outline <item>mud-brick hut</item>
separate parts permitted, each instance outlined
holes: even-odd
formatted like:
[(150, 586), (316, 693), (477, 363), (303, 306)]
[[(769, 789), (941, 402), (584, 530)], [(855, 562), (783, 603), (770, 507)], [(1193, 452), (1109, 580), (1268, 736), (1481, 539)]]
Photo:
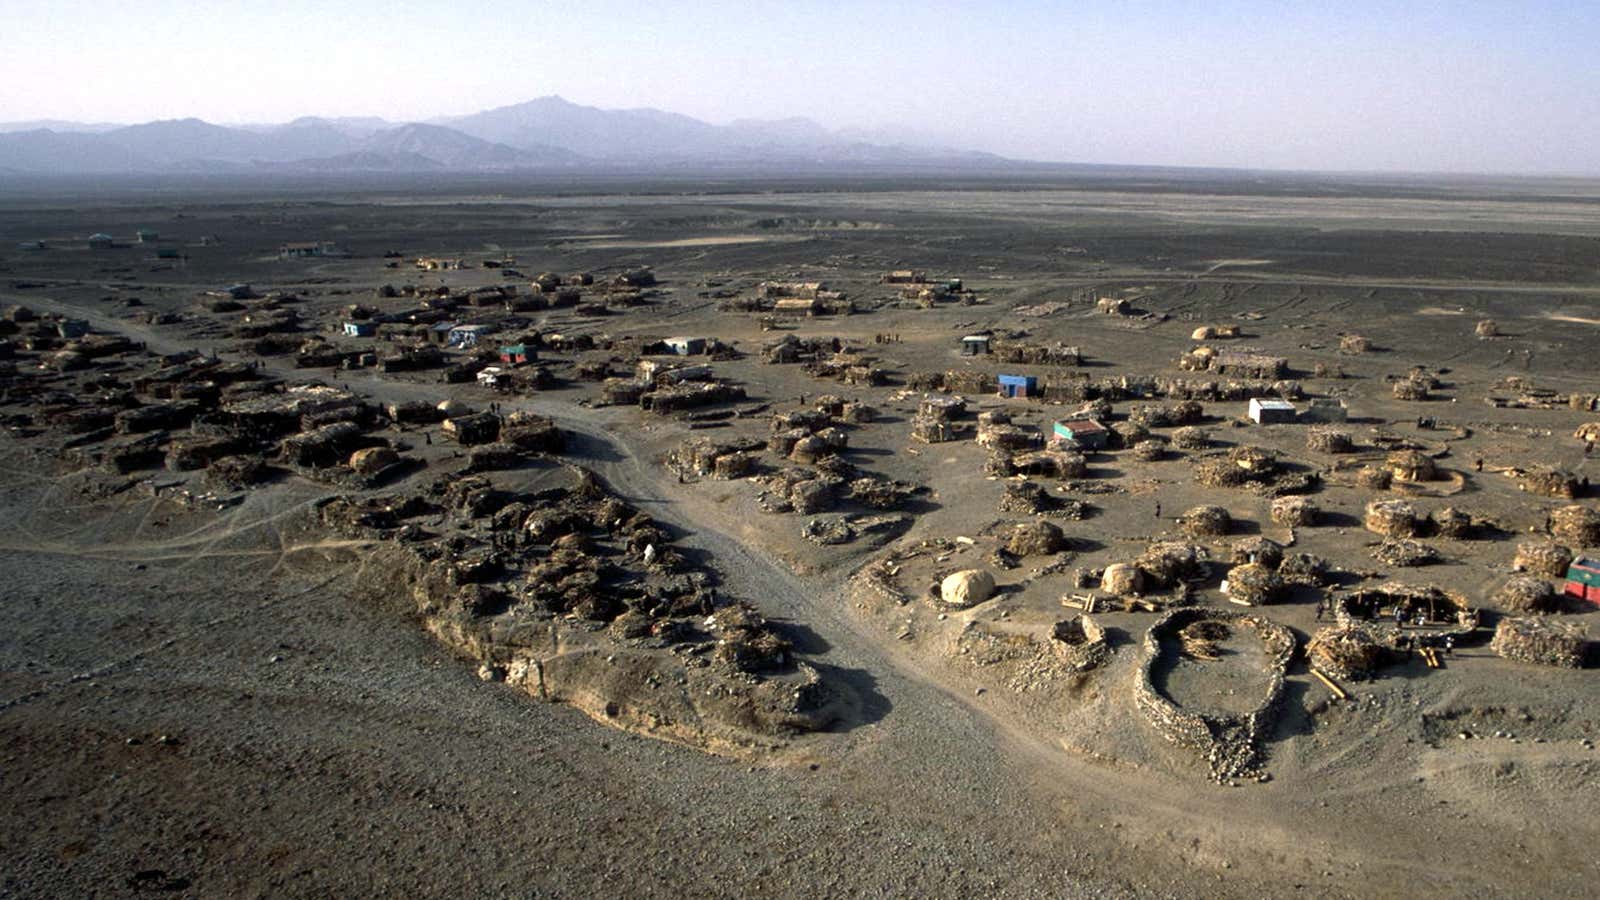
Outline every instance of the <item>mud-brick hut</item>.
[(989, 335), (979, 334), (965, 335), (961, 340), (961, 355), (966, 356), (988, 355), (991, 351), (991, 340)]

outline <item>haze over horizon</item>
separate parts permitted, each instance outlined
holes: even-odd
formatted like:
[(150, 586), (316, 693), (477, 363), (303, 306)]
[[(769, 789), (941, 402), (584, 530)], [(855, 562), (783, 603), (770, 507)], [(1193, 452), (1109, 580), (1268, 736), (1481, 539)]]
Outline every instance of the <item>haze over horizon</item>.
[(1039, 161), (1241, 168), (1600, 175), (1600, 59), (1600, 8), (1576, 3), (1489, 4), (1353, 2), (1334, 10), (1290, 10), (1251, 0), (1196, 5), (1157, 1), (1133, 9), (1098, 1), (1067, 9), (1045, 2), (644, 4), (605, 0), (576, 7), (492, 0), (464, 13), (441, 2), (419, 2), (400, 8), (370, 0), (327, 5), (291, 0), (249, 11), (164, 0), (116, 8), (74, 0), (14, 0), (0, 75), (17, 88), (0, 105), (0, 122), (43, 119), (125, 123), (192, 117), (223, 124), (287, 121), (304, 116), (376, 116), (403, 123), (460, 115), (549, 95), (605, 108), (654, 107), (714, 122), (801, 117), (872, 141), (935, 144)]

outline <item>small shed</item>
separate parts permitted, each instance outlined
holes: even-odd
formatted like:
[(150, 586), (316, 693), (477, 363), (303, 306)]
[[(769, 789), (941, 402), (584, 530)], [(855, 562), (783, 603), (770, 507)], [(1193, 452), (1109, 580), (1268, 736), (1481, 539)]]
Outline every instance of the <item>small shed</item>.
[(139, 244), (159, 242), (160, 237), (157, 231), (150, 229), (140, 229), (136, 231), (136, 239)]
[(1586, 557), (1578, 557), (1571, 563), (1567, 572), (1563, 592), (1570, 597), (1600, 606), (1600, 560)]
[(39, 240), (34, 240), (30, 241), (22, 241), (17, 244), (17, 249), (21, 251), (41, 251), (47, 249), (47, 245), (45, 241)]
[(1062, 440), (1071, 441), (1081, 448), (1098, 450), (1107, 447), (1110, 432), (1099, 422), (1091, 419), (1075, 419), (1054, 422), (1053, 431), (1054, 437)]
[(682, 356), (701, 355), (706, 352), (707, 342), (704, 338), (678, 336), (665, 338), (662, 342), (668, 352)]
[(505, 370), (497, 366), (488, 366), (478, 372), (475, 378), (478, 384), (485, 387), (496, 388), (500, 386), (505, 376)]
[(1002, 374), (998, 376), (999, 392), (1000, 396), (1010, 398), (1025, 398), (1038, 395), (1038, 381), (1036, 376)]
[(56, 328), (60, 337), (69, 340), (83, 337), (89, 332), (89, 323), (84, 320), (67, 318), (58, 322)]
[(1296, 421), (1297, 415), (1296, 407), (1287, 401), (1271, 398), (1251, 398), (1248, 405), (1248, 417), (1257, 424), (1271, 424), (1292, 423)]
[(976, 334), (964, 336), (961, 340), (961, 351), (963, 356), (971, 356), (986, 355), (991, 352), (991, 340), (989, 335)]
[(366, 338), (375, 336), (377, 331), (377, 324), (369, 321), (345, 321), (343, 325), (343, 334), (348, 337)]
[(426, 332), (428, 342), (438, 344), (446, 344), (450, 342), (450, 335), (460, 325), (455, 322), (441, 322), (430, 326)]
[(107, 249), (113, 247), (114, 241), (111, 235), (101, 232), (89, 235), (88, 242), (89, 247), (93, 249)]
[(498, 351), (498, 358), (502, 363), (513, 365), (528, 363), (536, 358), (536, 352), (525, 343), (517, 343), (517, 344), (501, 346)]

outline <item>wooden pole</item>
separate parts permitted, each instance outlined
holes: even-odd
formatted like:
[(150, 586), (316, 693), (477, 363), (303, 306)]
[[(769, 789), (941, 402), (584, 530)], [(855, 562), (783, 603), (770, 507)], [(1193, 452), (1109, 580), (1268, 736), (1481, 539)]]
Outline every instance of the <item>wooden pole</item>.
[(1320, 681), (1340, 700), (1348, 700), (1348, 693), (1338, 685), (1329, 677), (1316, 668), (1310, 668), (1311, 673)]

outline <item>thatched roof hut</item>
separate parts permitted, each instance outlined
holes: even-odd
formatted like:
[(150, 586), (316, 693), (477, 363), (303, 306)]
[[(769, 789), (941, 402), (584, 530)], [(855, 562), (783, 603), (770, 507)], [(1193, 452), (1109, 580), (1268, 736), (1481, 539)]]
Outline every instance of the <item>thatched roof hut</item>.
[(1159, 542), (1149, 546), (1135, 563), (1155, 584), (1163, 588), (1170, 587), (1180, 582), (1203, 577), (1208, 573), (1207, 556), (1204, 548), (1180, 542)]
[(1186, 426), (1176, 429), (1171, 435), (1171, 443), (1175, 448), (1187, 450), (1198, 450), (1208, 448), (1211, 443), (1211, 436), (1209, 431), (1203, 428), (1195, 426)]
[(1414, 540), (1402, 538), (1384, 540), (1372, 552), (1373, 558), (1387, 565), (1397, 567), (1413, 567), (1433, 564), (1439, 561), (1440, 557), (1437, 551), (1429, 545)]
[(1270, 481), (1278, 472), (1278, 462), (1275, 454), (1260, 447), (1242, 446), (1232, 448), (1225, 457), (1211, 457), (1195, 462), (1194, 478), (1200, 483), (1209, 486), (1237, 486), (1252, 482)]
[(1600, 443), (1600, 422), (1589, 422), (1581, 425), (1575, 430), (1573, 436), (1576, 440), (1588, 443)]
[(1130, 452), (1135, 459), (1145, 462), (1153, 462), (1161, 460), (1166, 454), (1166, 443), (1160, 440), (1152, 439), (1145, 439), (1134, 444)]
[(1477, 337), (1486, 338), (1496, 337), (1500, 334), (1498, 323), (1492, 319), (1482, 319), (1477, 322), (1475, 326), (1475, 333)]
[(1390, 538), (1406, 538), (1419, 536), (1423, 529), (1423, 519), (1416, 507), (1407, 501), (1395, 499), (1374, 501), (1366, 506), (1364, 514), (1364, 527), (1369, 531)]
[(1564, 543), (1579, 547), (1587, 547), (1600, 546), (1600, 513), (1581, 505), (1571, 505), (1555, 510), (1550, 517), (1552, 536)]
[(1577, 625), (1544, 618), (1520, 617), (1507, 617), (1500, 620), (1490, 643), (1490, 649), (1503, 658), (1542, 665), (1577, 668), (1583, 665), (1587, 631)]
[(1130, 564), (1118, 563), (1107, 566), (1101, 577), (1101, 589), (1110, 595), (1122, 597), (1138, 596), (1143, 592), (1145, 585), (1145, 574), (1139, 567)]
[(1477, 525), (1467, 513), (1453, 507), (1445, 507), (1431, 513), (1430, 518), (1433, 532), (1440, 536), (1455, 539), (1469, 539), (1477, 534)]
[(1310, 499), (1299, 496), (1285, 496), (1273, 500), (1269, 513), (1271, 521), (1280, 525), (1292, 527), (1307, 527), (1315, 524), (1321, 511)]
[(1254, 606), (1264, 605), (1278, 599), (1285, 589), (1285, 583), (1279, 574), (1261, 563), (1247, 563), (1230, 569), (1226, 581), (1226, 593), (1230, 601), (1241, 605)]
[(1519, 479), (1518, 483), (1521, 490), (1534, 495), (1551, 498), (1572, 499), (1576, 498), (1580, 491), (1580, 478), (1572, 473), (1548, 467), (1538, 467), (1524, 472)]
[(1316, 632), (1306, 646), (1306, 655), (1311, 666), (1335, 677), (1344, 678), (1369, 678), (1388, 658), (1388, 650), (1369, 627), (1355, 622), (1327, 627)]
[(1244, 484), (1248, 481), (1246, 473), (1224, 457), (1211, 457), (1194, 462), (1194, 478), (1197, 483), (1211, 487), (1232, 487)]
[(1373, 490), (1387, 490), (1391, 485), (1393, 476), (1387, 469), (1371, 466), (1364, 466), (1355, 473), (1355, 480), (1358, 486)]
[(1268, 476), (1276, 472), (1278, 465), (1276, 453), (1260, 447), (1246, 445), (1233, 448), (1228, 454), (1228, 458), (1235, 466), (1253, 477)]
[(1575, 555), (1572, 550), (1549, 541), (1529, 541), (1519, 544), (1516, 550), (1512, 566), (1513, 570), (1550, 578), (1561, 578), (1565, 576)]
[(1319, 556), (1304, 551), (1285, 555), (1278, 567), (1279, 574), (1289, 583), (1310, 586), (1324, 586), (1329, 580), (1330, 567), (1327, 561)]
[(1412, 449), (1404, 449), (1392, 452), (1386, 457), (1385, 467), (1395, 479), (1417, 482), (1434, 480), (1437, 476), (1437, 467), (1433, 458), (1420, 451)]
[(1306, 445), (1309, 450), (1332, 454), (1351, 453), (1355, 448), (1355, 443), (1351, 433), (1342, 429), (1323, 426), (1310, 428), (1306, 434)]
[(1237, 566), (1252, 563), (1258, 563), (1276, 571), (1284, 559), (1284, 548), (1274, 540), (1258, 535), (1237, 539), (1230, 548), (1230, 564)]
[(788, 454), (790, 459), (805, 464), (812, 464), (824, 457), (835, 453), (835, 449), (819, 436), (815, 435), (808, 435), (794, 443)]
[(1110, 429), (1119, 447), (1126, 448), (1131, 448), (1141, 441), (1149, 439), (1151, 433), (1147, 427), (1131, 420), (1126, 420), (1112, 425)]
[(1214, 505), (1202, 505), (1191, 508), (1184, 513), (1180, 520), (1181, 529), (1187, 534), (1193, 537), (1221, 536), (1227, 534), (1233, 524), (1228, 509)]
[(1059, 527), (1047, 521), (1038, 520), (1014, 526), (1004, 548), (1011, 554), (1021, 557), (1036, 555), (1051, 555), (1066, 549), (1067, 541), (1063, 532)]
[(1368, 352), (1372, 348), (1369, 339), (1359, 334), (1346, 334), (1341, 337), (1339, 349), (1341, 353), (1356, 355)]
[(1427, 401), (1430, 397), (1430, 389), (1426, 381), (1412, 378), (1408, 378), (1395, 381), (1392, 388), (1393, 396), (1397, 399), (1411, 401)]
[(1549, 582), (1542, 578), (1520, 575), (1511, 578), (1495, 592), (1492, 599), (1495, 605), (1505, 611), (1521, 614), (1558, 612), (1562, 606), (1560, 596)]

